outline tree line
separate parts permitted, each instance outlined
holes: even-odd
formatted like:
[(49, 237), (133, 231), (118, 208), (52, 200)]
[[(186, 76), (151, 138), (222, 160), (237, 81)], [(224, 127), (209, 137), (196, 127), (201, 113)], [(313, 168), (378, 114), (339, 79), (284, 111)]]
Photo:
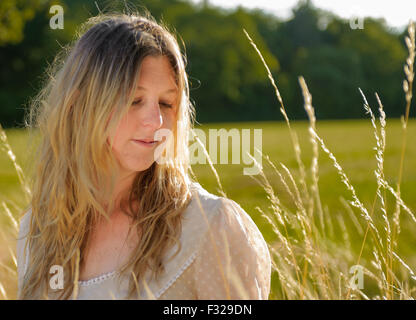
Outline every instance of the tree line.
[[(303, 75), (312, 94), (317, 119), (363, 118), (364, 112), (359, 87), (366, 93), (372, 106), (377, 105), (373, 92), (377, 92), (382, 100), (387, 117), (400, 117), (404, 112), (404, 96), (402, 90), (403, 68), (407, 53), (404, 38), (406, 30), (398, 31), (388, 26), (383, 19), (364, 18), (363, 28), (351, 28), (350, 22), (339, 17), (330, 12), (314, 7), (309, 0), (299, 1), (290, 19), (284, 20), (259, 9), (250, 10), (242, 7), (227, 10), (211, 5), (208, 0), (196, 4), (188, 0), (151, 0), (110, 2), (106, 0), (59, 0), (3, 0), (0, 5), (0, 122), (3, 127), (22, 126), (24, 114), (30, 100), (40, 88), (45, 69), (62, 46), (73, 40), (77, 27), (89, 17), (107, 9), (136, 10), (140, 11), (146, 8), (158, 21), (162, 21), (178, 34), (180, 43), (187, 58), (187, 72), (189, 76), (191, 98), (197, 109), (197, 122), (248, 121), (283, 120), (275, 94), (262, 62), (244, 33), (244, 28), (260, 50), (278, 86), (290, 119), (307, 119), (297, 76)], [(56, 3), (64, 8), (64, 29), (50, 29), (49, 22), (52, 15), (48, 9)]]

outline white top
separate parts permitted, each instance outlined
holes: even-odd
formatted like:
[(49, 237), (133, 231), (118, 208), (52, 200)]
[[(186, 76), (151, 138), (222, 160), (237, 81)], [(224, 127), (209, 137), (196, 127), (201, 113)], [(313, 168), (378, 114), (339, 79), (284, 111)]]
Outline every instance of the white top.
[[(155, 280), (150, 277), (150, 269), (146, 272), (144, 280), (139, 283), (140, 299), (204, 300), (237, 299), (268, 299), (270, 290), (271, 272), (271, 259), (267, 244), (252, 218), (234, 201), (226, 198), (213, 195), (201, 187), (199, 183), (193, 182), (191, 188), (193, 196), (187, 208), (183, 213), (182, 228), (180, 239), (182, 248), (175, 258), (165, 263), (165, 271), (160, 278)], [(77, 299), (126, 299), (128, 285), (128, 276), (123, 277), (120, 287), (118, 286), (116, 276), (118, 271), (114, 271), (86, 281), (78, 281), (79, 287)], [(28, 254), (23, 262), (24, 252), (25, 236), (28, 232), (31, 210), (21, 218), (17, 247), (18, 289), (20, 293), (23, 275), (27, 268)], [(175, 253), (177, 249), (176, 243), (166, 254), (165, 261)]]

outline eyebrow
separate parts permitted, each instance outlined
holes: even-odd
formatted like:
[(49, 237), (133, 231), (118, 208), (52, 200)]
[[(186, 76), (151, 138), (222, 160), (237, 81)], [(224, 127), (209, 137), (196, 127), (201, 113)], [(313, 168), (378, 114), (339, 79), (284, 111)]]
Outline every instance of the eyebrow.
[[(172, 89), (167, 90), (163, 93), (166, 93), (177, 92), (177, 89), (176, 88), (172, 88)], [(144, 90), (146, 91), (147, 89), (143, 87), (139, 86), (136, 88), (139, 90)]]

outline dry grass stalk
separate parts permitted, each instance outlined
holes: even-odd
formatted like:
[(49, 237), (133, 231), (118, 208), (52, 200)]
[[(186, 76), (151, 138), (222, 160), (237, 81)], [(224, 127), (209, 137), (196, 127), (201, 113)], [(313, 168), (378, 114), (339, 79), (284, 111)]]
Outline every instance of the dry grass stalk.
[[(318, 144), (332, 161), (342, 181), (350, 192), (353, 201), (343, 202), (353, 223), (362, 236), (363, 230), (349, 204), (360, 210), (361, 216), (367, 223), (367, 228), (358, 258), (358, 263), (363, 252), (365, 240), (369, 230), (371, 231), (373, 240), (373, 252), (374, 260), (372, 264), (378, 272), (378, 277), (366, 268), (366, 274), (371, 275), (378, 285), (382, 298), (392, 299), (398, 293), (401, 297), (408, 296), (407, 292), (413, 292), (408, 283), (403, 284), (393, 270), (393, 258), (398, 261), (413, 277), (413, 270), (394, 252), (395, 240), (387, 213), (386, 198), (386, 191), (390, 191), (393, 195), (399, 208), (403, 208), (410, 216), (415, 221), (414, 215), (401, 198), (399, 190), (395, 192), (384, 178), (384, 153), (386, 142), (385, 126), (386, 122), (382, 104), (377, 94), (376, 95), (379, 106), (380, 118), (380, 134), (378, 131), (374, 116), (362, 91), (360, 90), (365, 102), (364, 107), (370, 115), (377, 144), (376, 150), (377, 168), (375, 172), (377, 180), (377, 189), (371, 212), (370, 214), (358, 197), (347, 176), (333, 154), (326, 146), (322, 138), (317, 134), (315, 113), (312, 104), (312, 98), (302, 77), (299, 80), (305, 102), (305, 108), (310, 121), (309, 131), (313, 148), (313, 155), (311, 168), (312, 178), (312, 195), (316, 202), (321, 231), (325, 239), (324, 211), (320, 202), (318, 183)], [(308, 193), (305, 201), (299, 201), (299, 191), (292, 175), (287, 169), (295, 193), (291, 191), (282, 175), (267, 157), (269, 163), (278, 174), (285, 188), (292, 198), (297, 209), (294, 214), (298, 219), (304, 242), (317, 237), (311, 234), (311, 230), (317, 231), (314, 220), (304, 218), (311, 217), (311, 211), (314, 207)], [(295, 155), (301, 170), (300, 183), (306, 191), (305, 177), (300, 158), (300, 150), (296, 135), (292, 130), (284, 106), (282, 98), (269, 69), (260, 52), (245, 30), (243, 31), (256, 51), (265, 67), (269, 78), (275, 90), (277, 98), (281, 106), (280, 110), (288, 125), (295, 150)], [(407, 101), (405, 127), (407, 127), (408, 112), (411, 99), (411, 86), (413, 79), (414, 41), (414, 28), (412, 22), (409, 26), (409, 38), (405, 38), (410, 53), (405, 70), (407, 77), (404, 87)], [(330, 250), (324, 246), (325, 240), (315, 246), (307, 246), (313, 253), (310, 257), (320, 257), (315, 265), (311, 259), (310, 264), (312, 268), (310, 273), (324, 275), (328, 282), (332, 282), (330, 269), (323, 269), (323, 258), (328, 262)], [(285, 228), (286, 217), (291, 214), (281, 208), (281, 203), (276, 201), (277, 197), (266, 177), (262, 174), (263, 180), (268, 183), (260, 183), (272, 204), (272, 208), (280, 225)], [(298, 266), (296, 262), (289, 264), (276, 262), (275, 267), (281, 281), (281, 289), (284, 294), (294, 293), (293, 288), (298, 286), (292, 277), (287, 277), (293, 273), (287, 270), (288, 266)], [(288, 244), (288, 239), (281, 240), (288, 234), (282, 234), (276, 223), (268, 219), (282, 244), (278, 253), (274, 248), (277, 257), (282, 261), (291, 261), (282, 259), (282, 255), (289, 253), (299, 258), (292, 248)], [(385, 243), (372, 217), (375, 207), (376, 198), (380, 199), (382, 216), (386, 233)], [(345, 223), (342, 216), (337, 216), (347, 248), (349, 259), (353, 259), (351, 243)], [(327, 298), (334, 296), (330, 286), (325, 286), (325, 282), (318, 281), (318, 286), (314, 292)], [(367, 295), (360, 290), (355, 289), (351, 296), (369, 299)], [(341, 271), (338, 275), (338, 297), (342, 297), (341, 280), (341, 275), (346, 274)], [(305, 215), (304, 203), (311, 204), (308, 208), (309, 215)], [(304, 292), (307, 285), (304, 280), (301, 285), (305, 287), (296, 292)], [(396, 213), (394, 226), (400, 231)], [(346, 299), (350, 298), (351, 288), (346, 292)], [(307, 278), (307, 272), (305, 267), (303, 280)], [(325, 248), (325, 252), (320, 252), (320, 248)], [(326, 220), (331, 221), (329, 214)], [(286, 252), (281, 250), (286, 248)]]
[(13, 151), (8, 142), (7, 136), (0, 123), (0, 146), (2, 150), (6, 153), (12, 162), (16, 171), (19, 181), (23, 191), (27, 202), (31, 197), (31, 192), (30, 188), (27, 183), (26, 180), (23, 170), (17, 162), (16, 157)]
[[(402, 178), (404, 161), (405, 152), (406, 148), (407, 136), (407, 127), (411, 103), (412, 97), (413, 84), (414, 76), (414, 71), (415, 47), (415, 26), (413, 21), (410, 21), (408, 27), (408, 36), (405, 37), (405, 42), (409, 52), (409, 55), (404, 66), (404, 70), (406, 78), (403, 82), (403, 88), (405, 95), (406, 104), (404, 120), (402, 117), (403, 128), (402, 145), (397, 184), (396, 191), (398, 196), (396, 199), (400, 199), (401, 197), (400, 187)], [(395, 245), (397, 236), (400, 232), (400, 209), (401, 205), (398, 200), (396, 202), (395, 211), (393, 215), (393, 227), (392, 236), (393, 246), (392, 250), (394, 250)]]

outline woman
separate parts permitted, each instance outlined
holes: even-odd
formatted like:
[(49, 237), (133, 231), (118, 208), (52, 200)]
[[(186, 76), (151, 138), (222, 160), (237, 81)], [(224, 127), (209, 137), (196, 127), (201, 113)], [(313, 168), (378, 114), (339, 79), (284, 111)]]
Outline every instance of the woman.
[(267, 246), (259, 230), (247, 213), (235, 201), (210, 194), (188, 176), (189, 164), (187, 141), (194, 117), (194, 109), (190, 102), (185, 62), (175, 38), (168, 30), (149, 16), (114, 14), (90, 18), (82, 28), (79, 39), (56, 59), (48, 81), (32, 104), (30, 122), (39, 127), (42, 140), (37, 159), (30, 206), (21, 220), (17, 248), (18, 270), (18, 297), (22, 299), (267, 299), (270, 291), (271, 261)]

